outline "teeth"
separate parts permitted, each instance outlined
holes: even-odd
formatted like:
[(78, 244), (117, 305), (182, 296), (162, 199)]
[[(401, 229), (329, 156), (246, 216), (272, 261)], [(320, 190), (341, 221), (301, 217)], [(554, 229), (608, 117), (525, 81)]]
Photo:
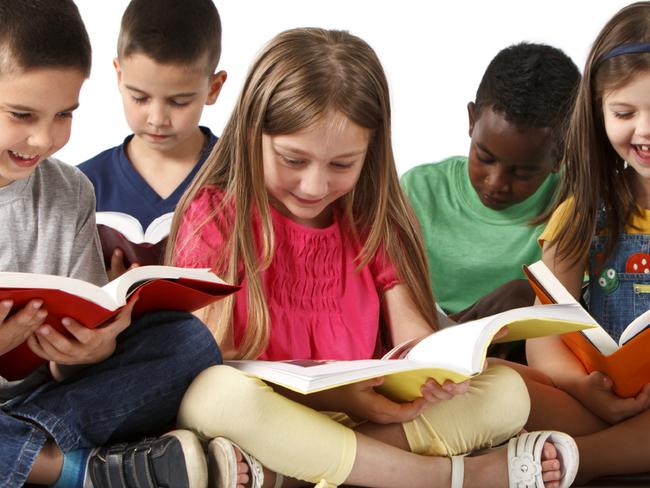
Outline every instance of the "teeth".
[(10, 151), (13, 155), (19, 158), (27, 160), (32, 159), (36, 157), (36, 155), (33, 155), (21, 153), (14, 151)]
[(645, 152), (650, 151), (650, 145), (638, 145), (638, 147), (640, 150)]

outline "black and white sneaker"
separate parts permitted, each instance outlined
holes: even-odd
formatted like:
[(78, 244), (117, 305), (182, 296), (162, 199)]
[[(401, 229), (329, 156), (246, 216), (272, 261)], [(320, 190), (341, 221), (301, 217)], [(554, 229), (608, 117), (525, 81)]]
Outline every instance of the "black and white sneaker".
[(88, 469), (94, 488), (207, 488), (207, 467), (206, 458), (200, 442), (194, 433), (184, 430), (175, 430), (157, 438), (143, 440), (135, 443), (114, 445), (100, 448), (92, 453), (88, 462)]

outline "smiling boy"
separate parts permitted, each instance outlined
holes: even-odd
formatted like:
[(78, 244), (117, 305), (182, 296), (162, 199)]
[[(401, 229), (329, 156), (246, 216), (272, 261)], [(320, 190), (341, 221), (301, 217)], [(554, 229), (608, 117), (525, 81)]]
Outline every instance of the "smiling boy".
[[(66, 335), (48, 325), (46, 307), (39, 298), (18, 309), (12, 300), (0, 299), (0, 355), (24, 342), (45, 364), (26, 377), (10, 381), (0, 375), (0, 487), (21, 487), (27, 482), (69, 488), (87, 487), (91, 476), (95, 488), (126, 487), (126, 477), (141, 486), (205, 487), (207, 475), (204, 455), (194, 434), (179, 431), (131, 445), (114, 445), (90, 452), (96, 447), (161, 431), (173, 423), (181, 397), (190, 381), (204, 368), (219, 362), (219, 350), (202, 322), (191, 315), (165, 311), (149, 313), (131, 321), (131, 306), (100, 327), (91, 330), (69, 317), (63, 319)], [(101, 286), (107, 282), (95, 225), (93, 186), (77, 168), (51, 158), (70, 138), (72, 113), (78, 104), (80, 90), (91, 68), (91, 47), (83, 22), (73, 0), (3, 0), (0, 4), (0, 223), (0, 271), (39, 273), (78, 278)], [(94, 476), (88, 472), (87, 465), (95, 467)], [(141, 454), (134, 463), (133, 452)]]
[[(123, 14), (118, 42), (118, 55), (114, 62), (126, 120), (132, 132), (120, 145), (102, 152), (79, 166), (95, 186), (97, 212), (116, 211), (135, 216), (144, 229), (157, 217), (173, 211), (181, 196), (202, 165), (217, 139), (209, 129), (198, 125), (205, 106), (214, 104), (226, 79), (226, 72), (216, 70), (221, 51), (221, 23), (216, 7), (211, 0), (132, 0)], [(121, 251), (117, 250), (112, 255), (109, 272), (111, 279), (125, 271)]]
[(546, 45), (522, 43), (503, 49), (490, 63), (483, 76), (474, 101), (468, 104), (470, 146), (469, 157), (453, 157), (439, 163), (421, 165), (412, 169), (403, 176), (402, 183), (417, 215), (424, 236), (434, 294), (441, 307), (459, 320), (467, 320), (534, 303), (534, 294), (523, 277), (521, 265), (541, 259), (537, 239), (544, 225), (536, 221), (552, 205), (559, 178), (559, 163), (562, 151), (562, 128), (573, 102), (580, 75), (576, 66), (562, 51)]

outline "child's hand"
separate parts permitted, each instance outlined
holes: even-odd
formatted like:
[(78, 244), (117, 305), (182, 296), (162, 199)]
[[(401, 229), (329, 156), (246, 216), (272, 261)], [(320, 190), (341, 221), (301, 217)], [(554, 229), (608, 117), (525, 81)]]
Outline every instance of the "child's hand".
[(621, 398), (613, 392), (611, 379), (599, 371), (595, 371), (587, 375), (585, 375), (576, 386), (576, 391), (578, 399), (589, 409), (595, 414), (609, 424), (615, 424), (625, 419), (636, 415), (650, 408), (650, 384), (646, 384), (639, 394), (635, 397), (625, 398)]
[(51, 362), (50, 368), (56, 380), (61, 378), (59, 365), (86, 365), (101, 362), (112, 355), (116, 346), (116, 337), (131, 324), (131, 315), (135, 301), (128, 305), (109, 323), (94, 329), (88, 329), (76, 321), (70, 318), (64, 318), (62, 322), (66, 329), (74, 337), (67, 337), (48, 325), (41, 326), (28, 339), (28, 345), (35, 354)]
[(457, 395), (466, 393), (469, 388), (470, 380), (459, 383), (454, 383), (448, 380), (441, 385), (430, 377), (420, 389), (423, 398), (429, 402), (434, 403), (439, 401), (448, 400)]
[(380, 424), (401, 423), (411, 420), (418, 416), (427, 403), (423, 397), (412, 402), (400, 403), (394, 402), (373, 389), (383, 384), (384, 378), (376, 378), (365, 381), (348, 385), (321, 393), (326, 398), (324, 410), (339, 411), (346, 413), (355, 419), (361, 419)]
[(107, 271), (109, 282), (119, 277), (127, 271), (134, 268), (139, 266), (139, 263), (134, 263), (127, 269), (125, 265), (123, 252), (120, 248), (116, 248), (113, 253), (111, 257), (111, 264)]
[(535, 300), (535, 293), (526, 279), (518, 279), (507, 282), (481, 298), (473, 305), (462, 311), (448, 315), (453, 321), (464, 322), (481, 318), (515, 308), (533, 305)]
[(23, 308), (7, 320), (7, 317), (11, 310), (13, 305), (13, 300), (4, 300), (0, 302), (0, 354), (3, 354), (13, 349), (29, 338), (42, 324), (47, 316), (47, 311), (41, 309), (43, 302), (37, 299), (31, 301)]

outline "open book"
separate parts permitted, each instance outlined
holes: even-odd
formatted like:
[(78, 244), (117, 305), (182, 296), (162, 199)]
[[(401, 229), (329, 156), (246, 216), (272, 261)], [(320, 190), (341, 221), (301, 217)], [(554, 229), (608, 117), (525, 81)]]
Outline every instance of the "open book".
[(386, 377), (380, 389), (385, 395), (399, 401), (410, 401), (421, 396), (420, 388), (430, 376), (441, 384), (446, 380), (462, 382), (480, 373), (483, 369), (488, 347), (494, 337), (503, 327), (507, 325), (507, 334), (494, 342), (504, 342), (548, 335), (553, 335), (593, 327), (592, 321), (583, 308), (576, 304), (563, 305), (522, 307), (443, 329), (421, 340), (398, 345), (386, 354), (383, 359), (343, 361), (264, 361), (252, 360), (230, 361), (226, 363), (249, 374), (300, 393), (307, 394), (381, 376)]
[(134, 217), (125, 213), (117, 212), (96, 212), (96, 222), (102, 246), (105, 263), (109, 264), (115, 248), (122, 249), (126, 266), (135, 263), (142, 265), (158, 264), (162, 262), (166, 240), (170, 231), (173, 213), (167, 213), (153, 220), (144, 231), (139, 221)]
[[(592, 317), (592, 323), (597, 326), (577, 333), (562, 335), (562, 340), (580, 360), (587, 372), (600, 371), (610, 377), (614, 384), (614, 391), (621, 397), (635, 396), (650, 379), (650, 333), (645, 332), (650, 325), (650, 309), (628, 324), (617, 343)], [(575, 299), (541, 260), (529, 266), (524, 266), (524, 270), (538, 298), (542, 303), (553, 304), (574, 304), (579, 302)]]
[[(148, 311), (163, 310), (193, 311), (202, 308), (219, 299), (236, 291), (240, 288), (225, 283), (209, 269), (197, 269), (166, 266), (141, 266), (128, 271), (103, 287), (77, 279), (50, 275), (10, 272), (0, 272), (0, 300), (13, 300), (12, 313), (21, 309), (32, 299), (42, 299), (44, 303), (42, 308), (48, 312), (45, 322), (60, 331), (67, 333), (61, 323), (62, 318), (69, 317), (89, 328), (95, 328), (113, 317), (128, 303), (138, 297), (132, 317), (136, 317)], [(9, 379), (20, 379), (43, 362), (23, 343), (16, 348), (0, 356), (0, 376)]]

